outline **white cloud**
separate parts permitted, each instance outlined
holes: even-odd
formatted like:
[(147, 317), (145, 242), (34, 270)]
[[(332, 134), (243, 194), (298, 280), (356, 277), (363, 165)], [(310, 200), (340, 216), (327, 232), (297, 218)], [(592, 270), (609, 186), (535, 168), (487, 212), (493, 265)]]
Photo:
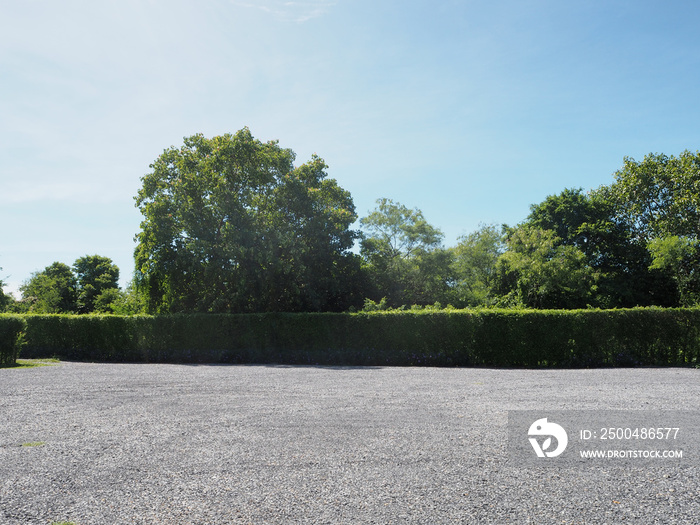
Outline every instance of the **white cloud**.
[(325, 15), (336, 2), (331, 0), (293, 1), (268, 0), (257, 2), (248, 2), (232, 0), (232, 4), (242, 7), (259, 9), (276, 17), (285, 20), (301, 23)]

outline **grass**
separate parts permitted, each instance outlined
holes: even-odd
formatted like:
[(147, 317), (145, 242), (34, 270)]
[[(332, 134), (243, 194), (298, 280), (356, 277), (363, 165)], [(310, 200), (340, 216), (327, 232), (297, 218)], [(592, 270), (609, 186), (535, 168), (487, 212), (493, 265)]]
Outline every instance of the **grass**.
[(24, 443), (20, 446), (25, 447), (37, 447), (42, 446), (46, 443), (42, 441), (38, 441), (36, 442), (30, 442)]
[(56, 358), (47, 358), (45, 359), (18, 359), (15, 365), (7, 366), (1, 368), (31, 368), (47, 366), (52, 366), (60, 363), (60, 360)]

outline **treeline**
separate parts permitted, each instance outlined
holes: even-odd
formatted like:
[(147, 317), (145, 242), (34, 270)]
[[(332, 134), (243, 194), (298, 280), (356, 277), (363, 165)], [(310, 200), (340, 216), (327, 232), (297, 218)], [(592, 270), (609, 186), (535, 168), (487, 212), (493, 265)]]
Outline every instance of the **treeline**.
[[(151, 166), (135, 201), (144, 218), (136, 240), (134, 279), (127, 290), (118, 290), (115, 279), (102, 287), (90, 283), (76, 262), (72, 269), (58, 263), (33, 276), (22, 288), (23, 299), (17, 303), (4, 297), (4, 310), (43, 312), (192, 313), (310, 312), (425, 308), (506, 307), (555, 309), (694, 306), (700, 301), (698, 234), (700, 230), (700, 153), (683, 152), (677, 157), (650, 153), (642, 162), (627, 158), (611, 184), (589, 192), (569, 188), (531, 207), (530, 215), (518, 226), (486, 225), (458, 239), (457, 246), (444, 247), (442, 231), (428, 223), (422, 212), (385, 198), (377, 201), (377, 208), (359, 220), (350, 194), (327, 176), (325, 161), (314, 155), (310, 161), (294, 168), (295, 154), (274, 142), (260, 142), (245, 128), (234, 134), (208, 139), (199, 134), (185, 139), (182, 147), (166, 149)], [(66, 293), (57, 293), (59, 282), (73, 282)]]
[(97, 255), (87, 255), (77, 259), (72, 266), (59, 262), (54, 262), (43, 270), (34, 273), (20, 288), (22, 296), (20, 300), (0, 292), (0, 312), (13, 313), (54, 314), (77, 314), (112, 313), (128, 315), (142, 312), (144, 308), (137, 292), (130, 286), (125, 290), (121, 290), (118, 284), (120, 271), (110, 258)]

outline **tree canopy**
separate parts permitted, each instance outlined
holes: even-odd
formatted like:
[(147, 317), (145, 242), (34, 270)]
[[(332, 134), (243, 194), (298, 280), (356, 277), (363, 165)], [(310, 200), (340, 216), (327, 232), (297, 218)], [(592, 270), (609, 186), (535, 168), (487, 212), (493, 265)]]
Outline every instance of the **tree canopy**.
[(55, 262), (48, 266), (44, 270), (34, 273), (20, 288), (23, 300), (18, 303), (10, 302), (8, 308), (20, 312), (43, 313), (78, 313), (111, 312), (111, 304), (119, 299), (120, 291), (118, 286), (119, 270), (110, 258), (96, 255), (82, 257), (76, 260), (72, 268), (65, 263)]
[(360, 221), (365, 233), (361, 242), (361, 254), (365, 263), (365, 269), (373, 288), (368, 295), (378, 298), (385, 298), (388, 305), (394, 307), (405, 305), (424, 305), (442, 301), (446, 296), (451, 274), (451, 255), (441, 247), (443, 236), (441, 231), (428, 223), (419, 209), (412, 209), (386, 198), (378, 199), (376, 209)]
[(328, 176), (325, 161), (316, 155), (298, 166), (294, 152), (275, 141), (261, 142), (245, 127), (235, 133), (207, 138), (200, 134), (184, 138), (182, 146), (165, 149), (151, 165), (134, 200), (143, 217), (136, 239), (134, 278), (123, 292), (118, 286), (119, 270), (109, 258), (96, 255), (80, 257), (72, 267), (58, 261), (31, 276), (21, 287), (21, 302), (0, 292), (0, 311), (51, 313), (134, 313), (221, 312), (232, 313), (366, 310), (451, 305), (456, 307), (609, 308), (644, 306), (695, 306), (700, 304), (700, 153), (683, 152), (678, 156), (648, 154), (641, 162), (627, 157), (610, 184), (588, 192), (570, 187), (531, 206), (529, 215), (517, 225), (480, 225), (476, 231), (459, 236), (455, 246), (445, 248), (443, 231), (429, 223), (422, 211), (384, 197), (359, 222), (351, 194)]
[(245, 128), (233, 135), (229, 134), (208, 139), (199, 134), (186, 138), (182, 147), (168, 149), (151, 165), (152, 171), (142, 178), (143, 186), (136, 198), (136, 205), (144, 216), (135, 254), (137, 287), (145, 293), (149, 310), (156, 312), (200, 311), (209, 312), (313, 311), (347, 309), (355, 300), (348, 277), (358, 270), (359, 264), (350, 251), (358, 234), (349, 227), (357, 218), (351, 195), (326, 174), (324, 161), (316, 156), (299, 167), (293, 167), (294, 153), (273, 141), (262, 143)]
[(451, 300), (453, 304), (463, 306), (492, 306), (497, 300), (494, 288), (497, 275), (497, 264), (506, 247), (501, 230), (497, 225), (481, 225), (478, 230), (459, 238), (457, 246), (452, 249), (454, 280)]
[(499, 259), (501, 275), (508, 279), (514, 279), (512, 289), (503, 288), (505, 303), (537, 308), (585, 308), (594, 292), (596, 276), (594, 271), (586, 262), (585, 254), (575, 246), (564, 244), (554, 231), (540, 228), (525, 224), (509, 231), (506, 237), (507, 250)]
[(77, 308), (77, 280), (70, 267), (64, 263), (54, 262), (42, 271), (33, 273), (31, 278), (21, 286), (20, 290), (29, 310), (36, 313), (58, 313), (75, 312)]
[(77, 281), (77, 310), (81, 313), (89, 313), (95, 311), (108, 311), (108, 305), (116, 299), (118, 290), (119, 270), (110, 258), (96, 255), (82, 257), (76, 260), (73, 266)]
[(613, 204), (619, 216), (628, 222), (634, 229), (635, 234), (644, 240), (667, 235), (689, 236), (696, 239), (700, 231), (700, 152), (692, 153), (686, 150), (677, 157), (663, 154), (647, 154), (642, 162), (626, 157), (622, 168), (614, 174), (614, 184), (600, 188), (600, 193)]

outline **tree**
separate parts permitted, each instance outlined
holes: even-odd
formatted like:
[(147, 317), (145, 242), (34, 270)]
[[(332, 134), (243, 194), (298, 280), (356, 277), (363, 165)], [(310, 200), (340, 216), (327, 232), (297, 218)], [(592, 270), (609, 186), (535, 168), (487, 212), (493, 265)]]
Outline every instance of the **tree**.
[(650, 266), (651, 270), (659, 269), (668, 272), (674, 280), (678, 289), (680, 305), (685, 307), (694, 306), (700, 303), (700, 241), (686, 237), (672, 236), (666, 236), (650, 239), (648, 246), (653, 259)]
[(31, 278), (20, 287), (22, 294), (23, 302), (26, 306), (26, 310), (35, 313), (69, 313), (77, 311), (77, 281), (70, 267), (63, 263), (55, 262), (42, 271), (33, 273)]
[(562, 243), (577, 247), (594, 259), (600, 250), (601, 234), (609, 229), (612, 211), (603, 200), (592, 198), (584, 193), (582, 189), (567, 189), (556, 195), (547, 196), (543, 202), (530, 207), (530, 213), (525, 223), (534, 227), (547, 230), (552, 230)]
[(261, 278), (266, 287), (261, 294), (270, 301), (261, 308), (267, 310), (303, 311), (344, 310), (353, 305), (357, 306), (362, 297), (355, 292), (355, 280), (359, 277), (360, 260), (350, 252), (359, 233), (348, 228), (357, 218), (350, 193), (338, 186), (335, 180), (327, 178), (325, 161), (314, 155), (310, 161), (293, 170), (274, 186), (268, 210), (269, 232), (272, 248), (269, 269)]
[(349, 252), (358, 233), (349, 229), (356, 217), (351, 195), (326, 175), (324, 161), (315, 155), (310, 162), (295, 168), (293, 151), (279, 147), (276, 141), (261, 143), (245, 127), (234, 135), (228, 134), (208, 139), (200, 134), (185, 138), (183, 147), (166, 149), (151, 166), (152, 172), (142, 177), (143, 185), (136, 198), (136, 204), (144, 216), (137, 239), (135, 286), (145, 297), (148, 310), (156, 312), (203, 311), (210, 312), (313, 311), (345, 309), (357, 299), (343, 276), (359, 269), (358, 259)]
[(623, 167), (614, 174), (615, 181), (612, 185), (601, 188), (600, 192), (615, 205), (618, 215), (626, 219), (634, 228), (636, 235), (645, 240), (666, 235), (689, 236), (696, 239), (700, 231), (700, 151), (694, 154), (686, 150), (677, 157), (660, 154), (647, 154), (641, 162), (625, 157)]
[(561, 194), (548, 196), (544, 201), (531, 207), (531, 211), (524, 224), (553, 232), (559, 244), (576, 248), (585, 254), (587, 264), (597, 276), (595, 293), (590, 297), (590, 304), (601, 307), (630, 307), (655, 304), (666, 306), (672, 305), (676, 298), (676, 294), (669, 295), (670, 280), (663, 272), (649, 268), (651, 258), (645, 242), (639, 239), (628, 219), (617, 212), (616, 204), (603, 190), (586, 194), (580, 189), (565, 189)]
[(430, 250), (440, 246), (443, 236), (441, 231), (427, 223), (420, 209), (410, 209), (399, 203), (395, 203), (390, 199), (382, 198), (377, 200), (377, 208), (359, 221), (369, 235), (363, 242), (363, 246), (374, 252), (379, 251), (391, 257), (401, 256), (406, 257)]
[(448, 291), (448, 284), (451, 280), (451, 253), (441, 248), (443, 233), (428, 223), (419, 209), (412, 209), (386, 198), (377, 200), (377, 208), (359, 221), (366, 233), (361, 243), (361, 253), (374, 286), (376, 299), (386, 297), (389, 307), (396, 307), (406, 304), (428, 304), (444, 300)]
[(645, 247), (647, 268), (666, 289), (672, 288), (667, 283), (672, 282), (675, 289), (659, 295), (656, 303), (674, 307), (680, 301), (684, 304), (694, 301), (693, 297), (698, 297), (696, 276), (700, 259), (692, 248), (700, 239), (700, 152), (692, 153), (686, 150), (677, 157), (660, 154), (647, 154), (641, 163), (630, 158), (625, 158), (623, 167), (614, 174), (615, 182), (598, 190), (599, 194), (613, 205), (617, 221), (631, 224), (634, 240)]
[(5, 312), (8, 307), (11, 303), (11, 297), (7, 295), (2, 291), (2, 287), (3, 285), (1, 281), (0, 282), (0, 312)]
[(1, 278), (0, 281), (0, 312), (4, 312), (12, 302), (12, 298), (4, 293), (3, 288), (5, 285)]
[(500, 228), (495, 225), (481, 225), (478, 230), (459, 238), (457, 246), (452, 249), (455, 280), (453, 287), (453, 304), (463, 306), (476, 306), (493, 304), (495, 300), (492, 290), (496, 273), (497, 261), (505, 249)]
[(98, 313), (102, 314), (107, 313), (114, 313), (113, 306), (120, 301), (122, 292), (117, 288), (110, 288), (105, 290), (97, 296), (93, 302), (91, 313)]
[(552, 230), (547, 230), (527, 225), (522, 225), (509, 231), (506, 239), (508, 250), (499, 258), (497, 271), (500, 275), (500, 292), (504, 296), (502, 302), (506, 304), (537, 308), (585, 308), (593, 295), (596, 276), (592, 269), (586, 263), (586, 255), (576, 247), (564, 245)]
[(128, 283), (124, 290), (116, 290), (110, 289), (101, 295), (96, 299), (95, 306), (96, 311), (121, 315), (134, 315), (146, 313), (146, 307), (143, 295), (136, 289), (132, 281)]
[[(77, 280), (78, 295), (77, 300), (78, 313), (91, 313), (95, 311), (105, 312), (108, 297), (115, 298), (118, 291), (119, 270), (110, 258), (96, 255), (82, 257), (76, 260), (73, 267)], [(99, 299), (100, 308), (96, 308), (96, 303)]]

